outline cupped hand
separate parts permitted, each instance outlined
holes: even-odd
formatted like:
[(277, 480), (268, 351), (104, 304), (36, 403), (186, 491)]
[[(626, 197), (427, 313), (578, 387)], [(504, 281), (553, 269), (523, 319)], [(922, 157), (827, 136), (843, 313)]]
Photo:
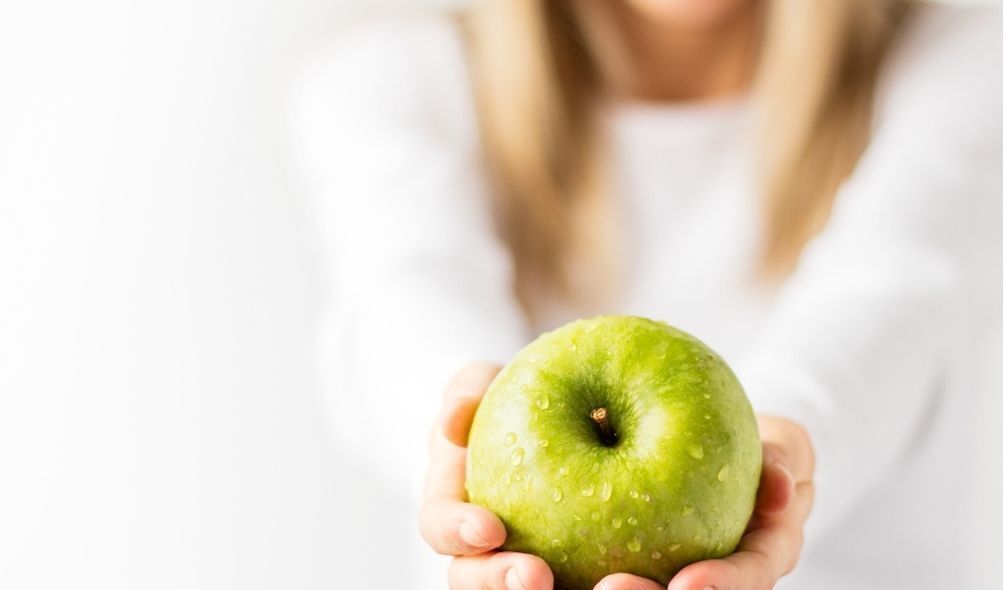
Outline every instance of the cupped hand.
[[(804, 429), (789, 420), (760, 415), (758, 423), (763, 449), (763, 464), (760, 484), (753, 516), (735, 553), (724, 558), (697, 562), (685, 567), (669, 583), (667, 590), (771, 590), (780, 578), (792, 571), (798, 560), (803, 542), (803, 528), (812, 506), (814, 494), (813, 482), (814, 456), (810, 440)], [(613, 574), (602, 579), (595, 590), (662, 590), (664, 586), (650, 580), (626, 574)]]
[[(430, 460), (420, 518), (422, 536), (438, 553), (455, 557), (450, 566), (449, 585), (451, 590), (553, 590), (553, 576), (546, 563), (536, 556), (497, 550), (507, 537), (504, 525), (492, 512), (467, 502), (464, 482), (466, 477), (467, 437), (475, 411), (489, 384), (499, 370), (498, 365), (482, 364), (469, 365), (459, 372), (446, 389), (441, 417), (430, 436)], [(735, 553), (724, 558), (697, 562), (684, 568), (670, 582), (668, 590), (768, 590), (795, 567), (801, 550), (803, 529), (813, 502), (814, 455), (808, 435), (799, 425), (785, 419), (761, 415), (757, 420), (763, 447), (763, 465), (760, 485), (753, 517)], [(665, 587), (650, 580), (627, 574), (613, 574), (600, 581), (595, 590), (658, 590)]]
[(454, 557), (449, 571), (449, 589), (454, 590), (553, 590), (553, 575), (543, 559), (531, 555), (497, 550), (507, 537), (503, 523), (490, 511), (466, 502), (465, 479), (466, 475), (467, 437), (475, 411), (488, 386), (501, 367), (481, 362), (467, 366), (456, 375), (445, 391), (442, 415), (430, 436), (430, 456), (420, 517), (420, 529), (424, 538), (436, 552)]

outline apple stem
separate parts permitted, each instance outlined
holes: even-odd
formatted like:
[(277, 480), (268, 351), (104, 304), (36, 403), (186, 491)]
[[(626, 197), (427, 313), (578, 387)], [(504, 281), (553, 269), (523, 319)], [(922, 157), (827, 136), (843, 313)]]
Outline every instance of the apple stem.
[(596, 425), (599, 431), (600, 437), (604, 444), (611, 446), (616, 442), (616, 435), (610, 425), (608, 417), (608, 409), (601, 407), (595, 409), (590, 412), (590, 417)]

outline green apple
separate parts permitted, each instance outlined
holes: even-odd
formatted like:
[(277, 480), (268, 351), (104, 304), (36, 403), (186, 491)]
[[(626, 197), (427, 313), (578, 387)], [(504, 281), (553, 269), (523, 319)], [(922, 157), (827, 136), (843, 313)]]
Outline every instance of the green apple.
[(761, 467), (761, 448), (754, 413), (736, 377), (722, 359), (696, 338), (665, 324), (638, 317), (608, 316), (577, 321), (543, 335), (517, 354), (492, 382), (475, 416), (469, 438), (467, 486), (470, 501), (490, 509), (501, 518), (509, 532), (503, 549), (535, 554), (546, 560), (555, 574), (556, 589), (587, 590), (609, 573), (627, 572), (665, 583), (682, 567), (694, 561), (724, 556), (734, 551), (753, 511)]

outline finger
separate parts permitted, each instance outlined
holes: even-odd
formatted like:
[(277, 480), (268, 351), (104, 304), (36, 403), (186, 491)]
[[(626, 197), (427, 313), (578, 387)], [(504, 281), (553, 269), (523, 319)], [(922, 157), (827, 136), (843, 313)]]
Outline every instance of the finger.
[(786, 457), (782, 450), (775, 443), (763, 443), (763, 462), (760, 485), (757, 493), (756, 510), (757, 514), (773, 514), (784, 510), (795, 495), (795, 481), (793, 476), (785, 463)]
[(741, 541), (737, 551), (764, 555), (774, 566), (774, 572), (778, 578), (790, 572), (798, 561), (803, 543), (803, 533), (805, 522), (810, 512), (814, 497), (814, 485), (810, 482), (798, 484), (795, 488), (790, 502), (783, 511), (761, 517), (763, 524), (758, 527), (752, 527)]
[(500, 370), (500, 366), (488, 363), (478, 362), (467, 366), (456, 375), (447, 387), (444, 393), (444, 409), (441, 420), (442, 432), (446, 439), (458, 446), (466, 446), (467, 437), (475, 412), (480, 401), (491, 382)]
[(511, 552), (497, 552), (473, 557), (461, 557), (453, 560), (449, 572), (450, 590), (553, 590), (553, 575), (544, 561), (536, 556)]
[(446, 499), (463, 500), (466, 496), (465, 486), (467, 449), (454, 445), (445, 439), (437, 428), (430, 437), (429, 452), (429, 463), (426, 471), (424, 491), (424, 501), (435, 499)]
[(672, 580), (668, 590), (703, 590), (709, 586), (718, 590), (770, 590), (778, 579), (790, 572), (797, 563), (803, 543), (803, 526), (812, 504), (814, 491), (811, 482), (797, 485), (795, 494), (786, 510), (778, 516), (776, 522), (752, 530), (745, 535), (735, 553), (723, 559), (698, 562), (685, 568)]
[(506, 537), (506, 531), (502, 522), (491, 512), (479, 506), (454, 500), (441, 500), (424, 503), (420, 512), (419, 525), (422, 536), (434, 551), (444, 555), (461, 556), (481, 554), (501, 546)]
[(765, 446), (772, 445), (776, 452), (773, 457), (773, 462), (783, 464), (790, 472), (796, 483), (812, 481), (815, 465), (815, 459), (810, 437), (805, 429), (799, 425), (787, 419), (768, 416), (758, 416), (758, 427)]
[(419, 518), (419, 525), (422, 536), (435, 551), (447, 555), (470, 555), (484, 552), (499, 546), (505, 541), (506, 533), (503, 523), (491, 512), (478, 506), (466, 503), (466, 492), (464, 486), (467, 450), (454, 446), (441, 437), (435, 437), (426, 479), (425, 491)]
[[(466, 473), (466, 439), (474, 409), (494, 375), (499, 371), (497, 366), (484, 363), (478, 363), (467, 366), (456, 375), (446, 389), (444, 396), (444, 411), (440, 418), (439, 425), (430, 432), (429, 442), (430, 462), (426, 477), (425, 493), (427, 498), (434, 495), (454, 499), (463, 499), (465, 495), (464, 484)], [(460, 438), (463, 442), (451, 441), (447, 436), (447, 432), (451, 432), (451, 438)], [(470, 405), (469, 411), (461, 408), (466, 405)]]
[[(467, 478), (467, 450), (452, 444), (443, 434), (443, 429), (439, 427), (433, 429), (429, 438), (429, 467), (426, 473), (426, 481), (422, 504), (431, 504), (446, 501), (464, 501), (468, 495), (463, 485)], [(474, 383), (479, 374), (483, 380), (491, 370), (487, 365), (471, 365), (459, 372), (447, 389), (459, 390)], [(447, 393), (456, 397), (454, 393)]]
[(791, 515), (793, 521), (799, 523), (802, 527), (808, 518), (814, 503), (815, 491), (813, 482), (797, 483), (795, 496), (792, 502)]
[(705, 590), (710, 587), (716, 590), (771, 590), (777, 579), (771, 571), (772, 565), (766, 556), (749, 552), (740, 552), (723, 559), (702, 561), (687, 566), (674, 577), (668, 586), (668, 590)]
[(663, 585), (646, 578), (623, 573), (617, 573), (605, 577), (595, 586), (594, 590), (664, 590)]
[(465, 503), (466, 449), (452, 444), (436, 429), (430, 439), (430, 462), (427, 470), (423, 500), (419, 518), (419, 527), (423, 537), (435, 551), (448, 555), (471, 555), (485, 552), (501, 545), (505, 541), (506, 533), (503, 523), (491, 512), (480, 507)]
[(451, 380), (444, 391), (443, 401), (448, 402), (457, 397), (472, 397), (476, 400), (480, 400), (485, 390), (500, 370), (499, 365), (483, 361), (468, 364), (461, 369)]

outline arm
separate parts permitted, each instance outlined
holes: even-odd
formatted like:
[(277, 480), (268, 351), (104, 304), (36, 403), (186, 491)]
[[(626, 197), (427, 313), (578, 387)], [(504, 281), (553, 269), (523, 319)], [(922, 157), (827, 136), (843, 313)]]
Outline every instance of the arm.
[(810, 541), (834, 525), (911, 450), (936, 399), (939, 382), (953, 354), (967, 345), (967, 311), (991, 304), (993, 273), (988, 271), (987, 251), (1000, 245), (1000, 84), (999, 15), (955, 13), (954, 20), (939, 19), (921, 23), (891, 66), (878, 106), (878, 124), (866, 153), (839, 194), (827, 227), (807, 246), (799, 266), (780, 289), (774, 309), (749, 357), (736, 370), (758, 411), (789, 417), (807, 427), (817, 450), (817, 503), (806, 532)]
[(437, 409), (440, 392), (457, 368), (477, 359), (507, 359), (525, 343), (524, 319), (511, 294), (509, 255), (495, 235), (480, 172), (474, 133), (455, 124), (464, 119), (462, 64), (449, 61), (458, 55), (445, 22), (403, 25), (377, 25), (348, 34), (312, 67), (295, 99), (293, 126), (306, 188), (313, 199), (334, 301), (324, 322), (323, 357), (318, 360), (325, 373), (332, 428), (341, 449), (397, 486), (410, 485), (417, 491), (426, 457), (423, 442)]

